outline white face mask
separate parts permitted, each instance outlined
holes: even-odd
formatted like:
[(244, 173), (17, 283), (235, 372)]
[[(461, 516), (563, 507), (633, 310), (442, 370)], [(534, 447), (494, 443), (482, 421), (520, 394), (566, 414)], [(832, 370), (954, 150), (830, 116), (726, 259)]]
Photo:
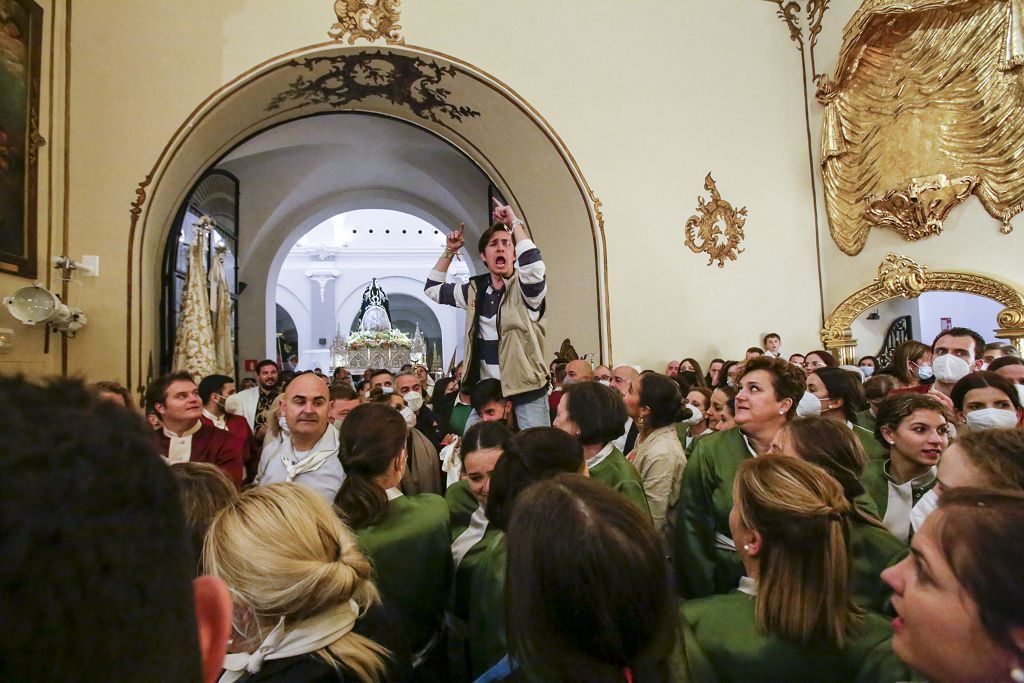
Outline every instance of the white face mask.
[(611, 385), (610, 381), (606, 380), (599, 380), (599, 384), (604, 385), (602, 386), (610, 387)]
[(962, 359), (952, 354), (946, 354), (933, 359), (932, 365), (932, 369), (937, 380), (945, 384), (954, 384), (971, 372), (970, 365)]
[(404, 400), (406, 401), (410, 409), (415, 412), (419, 411), (423, 404), (423, 396), (418, 392), (414, 391), (410, 391), (403, 395)]
[(382, 389), (383, 394), (387, 395), (392, 394), (394, 390), (393, 387), (387, 386), (381, 386), (381, 391)]
[(874, 372), (874, 368), (870, 366), (861, 366), (859, 369), (865, 378), (870, 378)]
[(404, 418), (408, 427), (411, 428), (415, 427), (416, 421), (416, 416), (414, 412), (407, 406), (405, 406), (400, 409), (400, 413)]
[(1018, 394), (1019, 402), (1022, 405), (1024, 405), (1024, 385), (1020, 384), (1015, 384), (1015, 388)]
[(687, 404), (686, 405), (692, 413), (690, 417), (682, 421), (682, 424), (691, 426), (700, 422), (704, 417), (702, 412), (699, 407)]
[(822, 400), (809, 391), (805, 391), (797, 406), (797, 415), (800, 417), (816, 417), (821, 415), (822, 409)]
[(996, 408), (986, 408), (973, 411), (966, 415), (966, 420), (969, 427), (973, 430), (981, 431), (989, 429), (1002, 428), (1014, 428), (1017, 424), (1017, 416), (1015, 411)]

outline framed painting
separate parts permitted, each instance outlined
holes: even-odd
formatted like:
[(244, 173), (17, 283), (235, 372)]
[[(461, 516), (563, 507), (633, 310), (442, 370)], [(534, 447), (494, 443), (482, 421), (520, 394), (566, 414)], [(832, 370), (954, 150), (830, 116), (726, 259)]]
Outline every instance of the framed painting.
[(39, 107), (40, 73), (43, 9), (31, 0), (0, 0), (0, 271), (35, 279), (37, 273), (37, 244), (36, 199), (39, 149), (45, 142), (39, 133)]

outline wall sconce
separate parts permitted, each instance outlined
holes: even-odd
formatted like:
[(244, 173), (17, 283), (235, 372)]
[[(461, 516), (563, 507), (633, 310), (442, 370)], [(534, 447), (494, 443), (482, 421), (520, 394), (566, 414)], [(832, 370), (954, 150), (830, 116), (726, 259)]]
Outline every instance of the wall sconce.
[(87, 319), (82, 309), (72, 308), (63, 303), (58, 296), (44, 287), (39, 282), (33, 285), (21, 288), (3, 300), (9, 311), (16, 319), (27, 325), (48, 324), (57, 331), (67, 335), (72, 336), (87, 323)]

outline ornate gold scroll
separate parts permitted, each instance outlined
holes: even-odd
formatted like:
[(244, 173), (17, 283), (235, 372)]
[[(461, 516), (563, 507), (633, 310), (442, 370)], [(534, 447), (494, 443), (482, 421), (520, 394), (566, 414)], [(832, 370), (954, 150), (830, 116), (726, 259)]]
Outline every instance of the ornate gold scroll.
[(406, 44), (400, 33), (401, 27), (398, 23), (400, 16), (399, 6), (402, 0), (335, 0), (334, 9), (338, 20), (327, 34), (335, 40), (347, 39), (348, 45), (353, 45), (358, 38), (371, 42), (384, 37), (388, 45)]
[(723, 268), (726, 259), (735, 261), (738, 254), (745, 251), (738, 247), (744, 238), (744, 228), (747, 212), (745, 207), (737, 210), (730, 203), (723, 200), (710, 173), (706, 176), (704, 188), (710, 192), (711, 198), (707, 203), (703, 197), (698, 197), (698, 214), (690, 217), (685, 224), (686, 246), (695, 253), (705, 253), (709, 255), (708, 267), (717, 259), (719, 268)]
[(1024, 82), (1024, 0), (866, 0), (847, 26), (835, 78), (818, 80), (818, 100), (826, 107), (822, 145), (822, 169), (831, 235), (841, 250), (852, 255), (861, 252), (871, 227), (891, 227), (910, 241), (938, 233), (948, 212), (972, 193), (977, 195), (989, 214), (1001, 221), (1004, 234), (1013, 229), (1009, 221), (1024, 209)]

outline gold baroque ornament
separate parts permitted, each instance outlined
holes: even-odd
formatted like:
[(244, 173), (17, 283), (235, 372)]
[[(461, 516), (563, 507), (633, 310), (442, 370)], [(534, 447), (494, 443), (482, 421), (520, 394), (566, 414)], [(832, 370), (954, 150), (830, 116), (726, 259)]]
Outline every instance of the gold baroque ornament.
[(745, 236), (743, 230), (747, 215), (747, 208), (736, 209), (728, 202), (722, 199), (710, 172), (706, 177), (704, 187), (710, 192), (711, 198), (707, 203), (703, 197), (698, 197), (698, 214), (690, 217), (685, 224), (686, 246), (695, 253), (705, 253), (709, 255), (708, 267), (718, 260), (718, 268), (723, 268), (726, 259), (735, 261), (738, 255), (744, 251), (739, 246)]
[(371, 42), (384, 37), (388, 45), (405, 45), (404, 39), (400, 34), (401, 27), (398, 23), (400, 16), (399, 6), (402, 0), (335, 0), (334, 9), (338, 20), (327, 34), (334, 40), (346, 40), (352, 46), (358, 38)]
[(949, 212), (973, 193), (1008, 234), (1011, 219), (1024, 209), (1024, 120), (1024, 28), (1024, 0), (865, 0), (845, 29), (844, 42), (834, 79), (819, 78), (817, 98), (825, 107), (821, 157), (827, 211), (832, 237), (841, 250), (853, 256), (862, 250), (872, 227), (888, 227), (913, 240), (939, 233)]
[(874, 282), (854, 293), (837, 306), (828, 318), (821, 332), (821, 339), (827, 348), (841, 355), (845, 362), (852, 362), (857, 342), (852, 335), (851, 325), (862, 313), (888, 300), (898, 298), (916, 298), (926, 291), (949, 291), (966, 293), (984, 297), (1001, 303), (1004, 307), (995, 321), (999, 328), (995, 332), (997, 336), (1010, 340), (1019, 349), (1024, 350), (1024, 296), (1016, 289), (994, 279), (972, 273), (932, 271), (907, 257), (889, 253), (880, 265)]

